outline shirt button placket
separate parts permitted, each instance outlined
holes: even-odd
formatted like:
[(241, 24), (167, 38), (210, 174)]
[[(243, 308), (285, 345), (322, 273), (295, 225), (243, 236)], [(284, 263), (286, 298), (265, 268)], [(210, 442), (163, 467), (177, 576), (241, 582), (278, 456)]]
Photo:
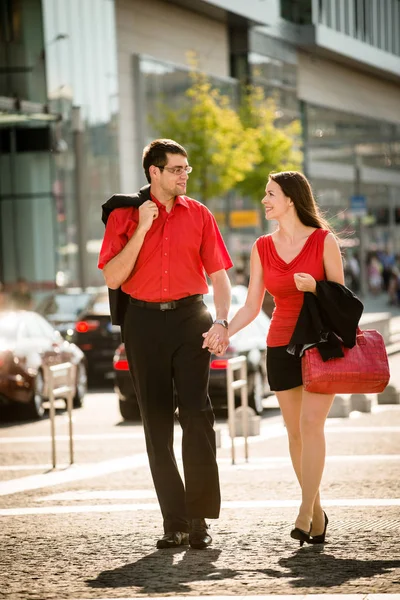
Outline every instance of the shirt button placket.
[(169, 229), (168, 217), (165, 226), (162, 247), (162, 260), (161, 271), (162, 293), (161, 295), (164, 300), (170, 299), (169, 269), (170, 240)]

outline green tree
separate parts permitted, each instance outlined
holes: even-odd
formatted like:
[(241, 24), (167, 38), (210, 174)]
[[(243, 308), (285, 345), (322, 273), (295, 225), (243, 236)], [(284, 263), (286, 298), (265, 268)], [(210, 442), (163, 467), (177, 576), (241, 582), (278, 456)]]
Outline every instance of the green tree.
[(257, 156), (252, 169), (247, 172), (245, 178), (238, 183), (237, 188), (242, 194), (258, 201), (262, 196), (270, 171), (298, 170), (302, 168), (303, 153), (299, 150), (301, 131), (300, 121), (296, 120), (280, 128), (276, 123), (277, 105), (273, 99), (267, 99), (261, 87), (249, 85), (242, 94), (242, 100), (239, 112), (242, 124), (246, 130), (252, 132), (254, 146), (257, 150), (256, 155)]
[(256, 162), (260, 161), (258, 148), (254, 145), (254, 133), (251, 127), (246, 127), (237, 112), (232, 108), (230, 99), (213, 86), (205, 74), (194, 71), (190, 73), (191, 85), (185, 93), (185, 100), (180, 108), (174, 109), (160, 103), (157, 117), (150, 119), (153, 130), (161, 137), (176, 139), (188, 152), (190, 164), (194, 167), (190, 179), (190, 193), (206, 203), (212, 198), (220, 196), (232, 189), (250, 172)]

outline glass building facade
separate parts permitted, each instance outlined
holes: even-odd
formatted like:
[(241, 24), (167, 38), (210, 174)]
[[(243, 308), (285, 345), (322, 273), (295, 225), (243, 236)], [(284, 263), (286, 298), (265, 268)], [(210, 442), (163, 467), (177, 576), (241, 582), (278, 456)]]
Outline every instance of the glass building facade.
[(53, 162), (51, 158), (51, 131), (49, 123), (58, 118), (49, 114), (45, 104), (47, 99), (43, 39), (43, 26), (40, 0), (33, 0), (29, 2), (1, 0), (0, 5), (0, 99), (1, 103), (0, 122), (0, 280), (6, 284), (15, 282), (17, 278), (23, 277), (30, 281), (42, 281), (54, 276), (56, 260), (54, 249), (54, 212), (51, 184), (53, 173)]
[(400, 1), (394, 0), (281, 0), (281, 14), (284, 19), (301, 25), (318, 24), (363, 42), (378, 49), (400, 56)]
[(104, 233), (104, 227), (100, 220), (100, 204), (119, 189), (118, 135), (118, 79), (117, 75), (115, 9), (113, 0), (69, 0), (43, 0), (43, 15), (46, 52), (47, 91), (51, 109), (63, 115), (62, 121), (56, 132), (55, 177), (53, 181), (53, 191), (57, 212), (58, 259), (57, 270), (59, 283), (71, 285), (81, 284), (85, 286), (104, 282), (96, 267), (100, 241)]
[[(100, 220), (100, 205), (119, 188), (118, 133), (118, 77), (117, 73), (115, 9), (113, 0), (0, 0), (0, 98), (19, 98), (13, 115), (0, 120), (0, 225), (1, 237), (0, 280), (12, 284), (19, 277), (25, 277), (34, 289), (62, 285), (90, 285), (102, 283), (102, 278), (96, 267), (99, 245), (105, 229)], [(28, 120), (22, 121), (21, 102), (45, 103), (43, 115), (30, 115)]]
[[(399, 218), (400, 206), (400, 121), (392, 106), (385, 115), (385, 93), (389, 95), (393, 103), (397, 88), (382, 87), (381, 96), (379, 90), (380, 81), (398, 81), (400, 70), (400, 2), (396, 0), (345, 0), (281, 0), (279, 13), (286, 24), (286, 35), (292, 35), (294, 45), (310, 56), (310, 63), (303, 58), (302, 69), (313, 68), (312, 61), (325, 60), (328, 66), (341, 63), (354, 72), (354, 83), (348, 76), (342, 80), (336, 93), (332, 86), (325, 96), (316, 88), (317, 101), (312, 101), (312, 93), (306, 93), (308, 99), (301, 102), (303, 130), (304, 170), (310, 177), (314, 190), (323, 209), (339, 226), (359, 228), (359, 220), (352, 211), (352, 198), (360, 196), (364, 199), (367, 214), (364, 220), (366, 225), (365, 240), (367, 249), (389, 249), (400, 252)], [(323, 77), (342, 76), (334, 67), (326, 73), (320, 68), (318, 75), (307, 79), (307, 83), (323, 87)], [(341, 101), (340, 94), (347, 86), (353, 99), (359, 98), (359, 114), (354, 103), (347, 112), (345, 108), (346, 101)], [(367, 110), (363, 110), (363, 94), (366, 89), (373, 99)], [(363, 80), (362, 75), (379, 70), (382, 78)], [(338, 109), (332, 108), (336, 102)], [(325, 105), (324, 100), (332, 105)]]
[[(182, 0), (158, 1), (157, 44), (149, 44), (154, 27), (148, 17), (152, 2), (103, 0), (0, 0), (0, 280), (12, 286), (18, 277), (26, 278), (33, 288), (103, 284), (102, 274), (97, 270), (97, 257), (104, 231), (99, 206), (123, 184), (126, 191), (143, 178), (140, 162), (141, 148), (158, 133), (154, 127), (161, 101), (178, 109), (191, 82), (185, 53), (197, 44), (207, 55), (208, 24), (218, 51), (212, 52), (210, 80), (236, 104), (240, 82), (258, 84), (276, 102), (276, 126), (301, 118), (304, 167), (323, 209), (344, 226), (354, 221), (349, 210), (352, 196), (364, 196), (367, 204), (367, 244), (381, 247), (394, 239), (400, 252), (400, 119), (395, 116), (395, 85), (399, 77), (400, 35), (400, 0), (269, 0), (272, 8), (265, 17), (265, 6), (250, 4), (260, 17), (256, 24), (239, 11), (233, 19), (233, 3)], [(228, 229), (227, 206), (237, 211), (255, 208), (250, 200), (233, 191), (225, 198), (216, 198), (213, 207), (234, 254), (248, 252), (255, 237), (267, 226), (262, 218), (253, 227)], [(330, 69), (327, 78), (346, 73), (341, 84), (350, 102), (358, 93), (356, 77), (368, 79), (369, 107), (360, 111), (333, 89), (324, 95), (324, 69), (312, 71), (320, 58)], [(382, 86), (390, 95), (383, 104), (388, 114), (373, 110)], [(175, 39), (170, 35), (179, 21), (182, 35)], [(203, 9), (207, 20), (199, 21)], [(123, 114), (123, 128), (118, 124)], [(125, 176), (134, 171), (135, 178)]]
[(303, 133), (307, 150), (305, 170), (309, 171), (314, 190), (323, 209), (330, 218), (335, 218), (344, 225), (348, 223), (355, 225), (356, 221), (351, 211), (351, 196), (365, 196), (367, 213), (367, 243), (370, 248), (384, 248), (390, 245), (399, 251), (395, 227), (399, 224), (400, 190), (400, 125), (316, 106), (309, 104), (303, 105), (305, 129)]

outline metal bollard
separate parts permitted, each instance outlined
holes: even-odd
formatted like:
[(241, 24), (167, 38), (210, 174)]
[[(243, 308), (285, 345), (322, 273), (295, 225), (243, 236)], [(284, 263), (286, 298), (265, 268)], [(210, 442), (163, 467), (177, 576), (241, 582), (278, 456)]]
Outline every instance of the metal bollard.
[[(51, 433), (52, 455), (52, 462), (53, 468), (56, 468), (56, 454), (55, 431), (55, 410), (54, 401), (58, 398), (66, 398), (69, 423), (69, 442), (70, 464), (72, 465), (74, 461), (73, 436), (72, 409), (73, 411), (73, 399), (76, 389), (76, 366), (69, 362), (48, 367), (48, 375), (47, 379), (49, 388), (48, 391), (50, 406), (50, 421)], [(67, 375), (67, 384), (59, 387), (55, 387), (55, 379), (61, 377)]]
[[(247, 372), (247, 361), (245, 356), (238, 356), (228, 360), (227, 371), (227, 386), (228, 408), (228, 418), (229, 430), (231, 438), (231, 450), (232, 464), (235, 464), (235, 448), (234, 444), (235, 434), (235, 400), (234, 391), (241, 388), (242, 423), (244, 439), (245, 455), (245, 460), (248, 461), (248, 409)], [(240, 380), (234, 381), (233, 372), (240, 369)]]

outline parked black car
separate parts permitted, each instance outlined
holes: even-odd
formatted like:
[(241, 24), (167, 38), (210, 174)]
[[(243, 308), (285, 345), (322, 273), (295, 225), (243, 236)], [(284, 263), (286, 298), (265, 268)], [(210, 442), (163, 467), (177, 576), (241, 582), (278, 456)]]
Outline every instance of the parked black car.
[[(226, 372), (228, 359), (235, 356), (245, 355), (247, 359), (248, 383), (248, 402), (258, 415), (263, 411), (262, 399), (271, 392), (266, 377), (265, 355), (266, 351), (266, 336), (269, 328), (270, 320), (262, 311), (255, 320), (231, 338), (231, 342), (223, 358), (211, 354), (209, 391), (214, 409), (227, 409), (227, 377)], [(115, 381), (114, 388), (118, 396), (121, 415), (125, 420), (133, 420), (140, 416), (135, 390), (129, 373), (124, 344), (120, 344), (115, 352), (113, 361)], [(245, 286), (238, 286), (232, 288), (232, 303), (230, 319), (244, 302), (246, 294)], [(212, 293), (206, 295), (204, 299), (211, 313), (215, 316)], [(236, 395), (237, 405), (240, 401), (240, 390)]]
[(87, 306), (79, 313), (72, 339), (82, 350), (87, 358), (89, 377), (90, 380), (109, 379), (113, 378), (113, 357), (116, 349), (121, 342), (121, 335), (119, 326), (112, 325), (111, 321), (108, 295), (108, 291), (104, 291), (91, 298)]
[[(0, 407), (17, 409), (18, 415), (33, 418), (41, 418), (45, 411), (43, 404), (48, 398), (47, 366), (70, 362), (76, 366), (76, 394), (73, 401), (74, 407), (82, 406), (84, 396), (87, 390), (87, 378), (86, 359), (82, 351), (74, 344), (67, 341), (40, 315), (32, 311), (21, 311), (0, 311)], [(61, 379), (56, 382), (61, 386), (68, 382)]]
[(79, 313), (85, 309), (89, 303), (91, 299), (103, 291), (103, 288), (87, 288), (84, 290), (80, 288), (66, 288), (52, 291), (48, 293), (40, 300), (35, 309), (40, 314), (46, 318), (66, 339), (71, 339), (75, 330), (75, 326)]
[(140, 417), (140, 413), (137, 401), (137, 398), (133, 383), (129, 371), (128, 362), (126, 356), (125, 347), (124, 343), (121, 343), (116, 350), (113, 358), (114, 378), (114, 390), (118, 396), (121, 416), (126, 420), (135, 420)]
[(113, 377), (113, 359), (114, 353), (121, 341), (120, 327), (111, 324), (110, 312), (107, 287), (84, 290), (68, 290), (54, 292), (42, 301), (38, 307), (39, 311), (48, 319), (52, 321), (68, 340), (74, 342), (84, 353), (87, 359), (89, 380), (93, 382), (104, 378), (109, 379)]

